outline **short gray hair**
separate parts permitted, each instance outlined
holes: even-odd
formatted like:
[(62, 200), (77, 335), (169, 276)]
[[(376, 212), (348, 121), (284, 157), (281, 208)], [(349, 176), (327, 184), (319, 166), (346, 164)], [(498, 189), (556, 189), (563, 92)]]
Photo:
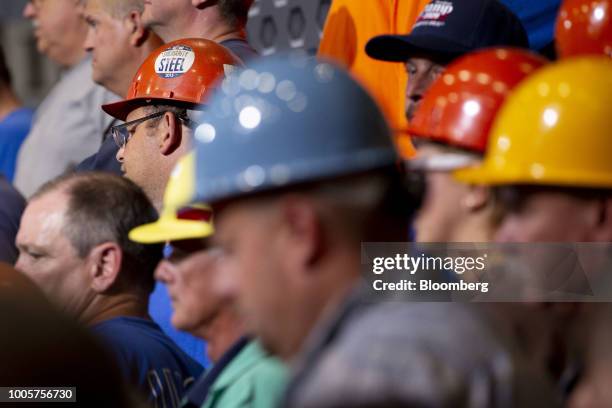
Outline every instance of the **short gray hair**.
[[(144, 10), (144, 0), (98, 0), (101, 2), (102, 6), (112, 17), (117, 18), (123, 18), (128, 16), (130, 12), (135, 11), (141, 14)], [(80, 5), (85, 6), (89, 0), (80, 0)]]
[(143, 191), (135, 184), (126, 178), (104, 173), (86, 172), (82, 173), (68, 173), (44, 184), (29, 200), (32, 201), (51, 192), (61, 191), (68, 196), (65, 225), (62, 230), (80, 258), (86, 257), (94, 247), (105, 242), (113, 242), (119, 245), (123, 253), (123, 259), (121, 267), (120, 280), (123, 287), (132, 289), (139, 288), (152, 292), (154, 284), (154, 271), (162, 256), (162, 245), (146, 245), (135, 243), (128, 238), (129, 231), (138, 226), (153, 222), (158, 218), (157, 212)]

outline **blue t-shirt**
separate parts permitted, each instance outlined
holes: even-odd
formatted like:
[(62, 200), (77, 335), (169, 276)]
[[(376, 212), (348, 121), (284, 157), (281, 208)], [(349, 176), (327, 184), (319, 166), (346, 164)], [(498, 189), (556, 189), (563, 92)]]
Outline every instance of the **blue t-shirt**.
[(26, 108), (20, 108), (8, 114), (4, 119), (0, 121), (0, 174), (3, 174), (9, 182), (13, 182), (18, 152), (22, 144), (30, 130), (33, 114), (33, 110)]
[(93, 333), (116, 355), (117, 362), (126, 379), (132, 384), (140, 388), (155, 406), (174, 407), (179, 407), (181, 399), (187, 389), (203, 371), (202, 366), (192, 359), (175, 344), (161, 329), (154, 321), (131, 317), (119, 317), (96, 324), (92, 328)]

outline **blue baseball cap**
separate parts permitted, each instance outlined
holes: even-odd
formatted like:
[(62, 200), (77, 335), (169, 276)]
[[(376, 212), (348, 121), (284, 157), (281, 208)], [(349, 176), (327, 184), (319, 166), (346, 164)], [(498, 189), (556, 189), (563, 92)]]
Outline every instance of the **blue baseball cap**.
[(432, 0), (420, 15), (408, 35), (383, 35), (372, 38), (366, 45), (366, 53), (373, 58), (386, 61), (403, 62), (413, 57), (424, 57), (439, 62), (446, 63), (466, 53), (482, 48), (494, 46), (511, 46), (525, 48), (529, 47), (528, 37), (518, 17), (502, 3), (496, 0)]

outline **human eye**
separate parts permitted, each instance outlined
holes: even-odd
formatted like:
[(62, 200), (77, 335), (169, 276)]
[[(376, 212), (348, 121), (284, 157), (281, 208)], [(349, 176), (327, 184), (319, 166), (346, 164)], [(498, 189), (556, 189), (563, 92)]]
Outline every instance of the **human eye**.
[(35, 261), (38, 260), (44, 256), (44, 254), (40, 251), (31, 248), (25, 247), (27, 248), (21, 248), (19, 252), (21, 253), (19, 254), (24, 254), (31, 259)]
[(89, 16), (85, 18), (86, 23), (92, 28), (95, 29), (97, 25), (97, 21), (91, 17), (89, 17)]
[(417, 71), (417, 69), (415, 65), (409, 62), (409, 63), (406, 64), (406, 72), (410, 75), (415, 75)]

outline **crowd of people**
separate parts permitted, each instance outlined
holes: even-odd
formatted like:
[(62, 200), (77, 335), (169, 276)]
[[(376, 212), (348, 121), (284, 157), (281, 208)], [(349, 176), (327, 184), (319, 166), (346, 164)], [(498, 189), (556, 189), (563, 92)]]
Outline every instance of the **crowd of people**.
[[(530, 46), (530, 34), (514, 11), (499, 0), (416, 0), (401, 27), (385, 33), (368, 26), (367, 12), (356, 27), (332, 12), (325, 26), (320, 58), (294, 53), (261, 57), (249, 44), (245, 30), (253, 0), (30, 0), (22, 13), (33, 22), (38, 51), (63, 68), (61, 78), (34, 112), (22, 106), (11, 87), (11, 74), (0, 57), (0, 316), (3, 387), (75, 387), (77, 405), (90, 407), (307, 408), (401, 408), (612, 407), (611, 307), (605, 302), (457, 302), (373, 296), (364, 272), (366, 243), (609, 243), (612, 239), (612, 160), (607, 149), (612, 125), (612, 0), (563, 0), (555, 13), (554, 49)], [(353, 48), (357, 33), (373, 33), (359, 51)], [(386, 69), (362, 76), (371, 62)], [(435, 277), (453, 283), (452, 270)], [(405, 77), (405, 89), (398, 89), (398, 69)], [(359, 70), (350, 67), (359, 52)]]

